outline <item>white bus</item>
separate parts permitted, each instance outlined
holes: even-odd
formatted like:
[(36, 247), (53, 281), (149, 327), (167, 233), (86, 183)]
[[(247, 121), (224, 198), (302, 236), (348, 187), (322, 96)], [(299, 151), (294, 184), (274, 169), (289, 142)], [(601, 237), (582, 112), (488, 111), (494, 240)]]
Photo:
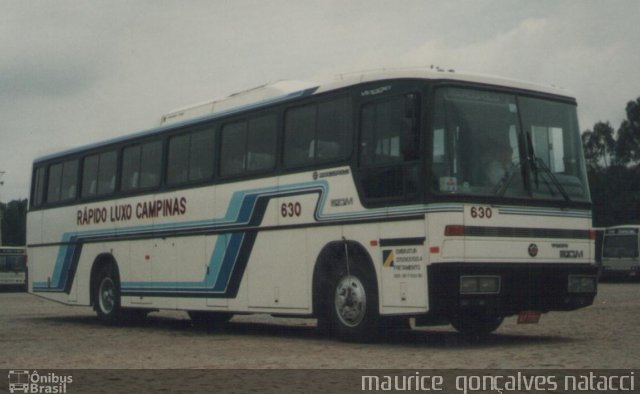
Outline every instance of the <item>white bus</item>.
[(602, 252), (602, 267), (601, 274), (603, 278), (640, 278), (640, 257), (639, 253), (640, 237), (640, 225), (621, 225), (607, 228), (604, 232)]
[(0, 246), (0, 286), (15, 287), (26, 288), (27, 284), (27, 279), (26, 252), (24, 247), (18, 247)]
[(590, 305), (595, 297), (597, 280), (589, 195), (574, 99), (555, 89), (499, 79), (417, 70), (359, 75), (294, 91), (262, 88), (231, 96), (234, 105), (211, 105), (212, 113), (177, 111), (160, 128), (37, 159), (34, 163), (28, 229), (31, 292), (70, 305), (92, 305), (105, 323), (157, 309), (186, 310), (194, 320), (221, 321), (239, 312), (318, 318), (318, 324), (344, 340), (373, 340), (383, 329), (414, 318), (417, 325), (451, 323), (463, 333), (483, 334), (495, 330), (506, 316), (538, 317), (543, 312), (572, 310)]

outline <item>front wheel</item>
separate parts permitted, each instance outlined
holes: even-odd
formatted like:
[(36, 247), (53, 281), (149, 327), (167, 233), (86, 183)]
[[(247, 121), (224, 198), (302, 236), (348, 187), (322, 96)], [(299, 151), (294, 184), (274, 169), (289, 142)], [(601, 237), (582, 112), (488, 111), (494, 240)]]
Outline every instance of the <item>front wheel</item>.
[(340, 339), (355, 342), (368, 342), (378, 338), (380, 318), (378, 311), (378, 293), (374, 274), (371, 270), (367, 270), (362, 264), (352, 264), (348, 272), (340, 270), (332, 274), (330, 289), (331, 302), (327, 302), (327, 309), (325, 313), (327, 324)]
[(487, 335), (495, 331), (502, 323), (504, 319), (502, 316), (476, 314), (470, 313), (471, 314), (461, 315), (451, 319), (451, 324), (457, 331), (466, 336), (478, 337)]

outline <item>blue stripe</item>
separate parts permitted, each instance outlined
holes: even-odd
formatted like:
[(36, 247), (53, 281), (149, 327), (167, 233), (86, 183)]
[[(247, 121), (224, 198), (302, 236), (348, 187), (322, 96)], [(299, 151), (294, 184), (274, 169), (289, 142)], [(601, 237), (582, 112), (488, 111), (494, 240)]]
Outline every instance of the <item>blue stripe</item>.
[[(222, 231), (247, 225), (263, 216), (264, 212), (256, 212), (256, 206), (259, 199), (269, 199), (294, 193), (298, 194), (319, 193), (319, 198), (314, 215), (317, 222), (333, 221), (337, 222), (356, 219), (371, 219), (395, 216), (407, 216), (427, 213), (444, 212), (460, 213), (464, 211), (464, 205), (456, 203), (433, 204), (427, 205), (421, 204), (387, 208), (368, 209), (356, 212), (327, 214), (323, 212), (328, 194), (328, 181), (322, 180), (289, 185), (285, 187), (272, 187), (234, 192), (224, 217), (216, 219), (154, 225), (133, 226), (128, 228), (97, 230), (63, 234), (51, 280), (51, 286), (46, 282), (33, 282), (33, 291), (65, 291), (73, 280), (71, 267), (79, 258), (77, 251), (79, 243), (90, 240), (99, 240), (118, 235), (142, 235), (160, 231), (173, 231), (203, 230)], [(176, 292), (192, 292), (223, 293), (227, 290), (245, 240), (245, 233), (241, 232), (221, 233), (217, 238), (208, 266), (208, 272), (201, 281), (178, 282), (174, 281), (136, 281), (122, 282), (122, 291), (155, 292), (159, 291)], [(500, 214), (543, 215), (565, 217), (590, 217), (590, 211), (567, 211), (545, 208), (499, 207)]]
[[(255, 211), (256, 203), (259, 197), (273, 198), (284, 194), (314, 192), (318, 192), (322, 195), (326, 195), (328, 188), (327, 182), (323, 180), (296, 184), (284, 188), (272, 187), (247, 191), (240, 191), (233, 194), (225, 216), (221, 219), (180, 223), (168, 223), (160, 225), (152, 225), (136, 226), (122, 229), (94, 230), (82, 232), (64, 234), (59, 249), (50, 286), (45, 282), (33, 282), (33, 291), (63, 291), (72, 278), (69, 278), (70, 269), (77, 243), (117, 235), (145, 234), (153, 231), (164, 230), (176, 231), (197, 229), (218, 230), (231, 226), (240, 226), (249, 224), (252, 218), (258, 215)], [(164, 282), (134, 281), (121, 283), (123, 291), (187, 291), (200, 290), (209, 292), (220, 293), (226, 291), (230, 279), (237, 262), (238, 257), (244, 238), (243, 232), (228, 234), (220, 234), (218, 238), (209, 262), (209, 273), (202, 281), (194, 282)]]

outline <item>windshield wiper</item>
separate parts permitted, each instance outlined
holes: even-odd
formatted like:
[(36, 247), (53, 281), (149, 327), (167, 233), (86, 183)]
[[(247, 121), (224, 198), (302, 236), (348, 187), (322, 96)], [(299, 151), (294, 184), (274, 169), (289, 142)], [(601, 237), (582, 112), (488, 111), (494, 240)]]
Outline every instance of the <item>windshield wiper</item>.
[(503, 197), (507, 190), (509, 185), (511, 182), (521, 164), (519, 162), (515, 163), (512, 163), (509, 167), (505, 174), (498, 182), (493, 189), (493, 194), (500, 196), (498, 197)]
[[(555, 175), (541, 158), (532, 155), (532, 165), (535, 176), (536, 188), (538, 188), (538, 168), (541, 168), (549, 177), (554, 185), (560, 193), (566, 202), (572, 202), (568, 194)], [(544, 182), (548, 185), (546, 181)]]

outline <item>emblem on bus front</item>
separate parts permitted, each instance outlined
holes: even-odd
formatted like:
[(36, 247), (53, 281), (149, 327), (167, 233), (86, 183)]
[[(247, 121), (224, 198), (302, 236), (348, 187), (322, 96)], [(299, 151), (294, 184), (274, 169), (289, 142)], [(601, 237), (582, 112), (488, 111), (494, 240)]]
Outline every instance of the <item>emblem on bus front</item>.
[(538, 246), (535, 244), (533, 243), (529, 245), (528, 250), (528, 254), (532, 257), (536, 257), (538, 253)]

